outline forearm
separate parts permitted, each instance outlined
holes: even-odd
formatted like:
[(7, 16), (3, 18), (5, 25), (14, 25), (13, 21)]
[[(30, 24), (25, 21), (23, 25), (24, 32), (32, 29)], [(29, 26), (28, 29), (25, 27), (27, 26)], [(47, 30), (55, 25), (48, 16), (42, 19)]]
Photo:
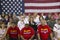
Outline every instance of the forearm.
[(38, 38), (38, 40), (40, 40), (40, 36), (41, 35), (37, 34)]
[(18, 35), (18, 40), (20, 40), (20, 35)]
[(33, 39), (34, 35), (33, 36), (29, 39)]
[(50, 33), (51, 40), (53, 40), (53, 35), (54, 34)]
[(24, 40), (24, 38), (21, 34), (21, 38)]
[(57, 38), (57, 32), (53, 32), (55, 33), (55, 37)]

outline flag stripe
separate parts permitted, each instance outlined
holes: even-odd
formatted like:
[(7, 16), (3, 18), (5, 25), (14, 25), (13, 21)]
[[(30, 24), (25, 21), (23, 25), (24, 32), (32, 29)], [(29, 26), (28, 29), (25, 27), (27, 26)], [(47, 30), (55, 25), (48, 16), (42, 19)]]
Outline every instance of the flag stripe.
[(25, 3), (25, 6), (60, 6), (60, 2), (55, 2), (53, 3)]
[(45, 7), (43, 6), (41, 7), (29, 6), (30, 7), (26, 6), (25, 9), (60, 9), (60, 6), (53, 6), (47, 7), (49, 6)]
[(47, 13), (56, 12), (60, 12), (60, 0), (24, 0), (25, 4), (24, 7), (25, 5), (25, 13), (36, 13), (34, 12), (41, 13)]
[(25, 13), (33, 13), (37, 12), (38, 13), (47, 13), (56, 12), (60, 12), (60, 9), (43, 9), (45, 10), (41, 9), (25, 9)]
[(60, 0), (24, 0), (25, 3), (49, 3), (56, 2), (60, 2)]

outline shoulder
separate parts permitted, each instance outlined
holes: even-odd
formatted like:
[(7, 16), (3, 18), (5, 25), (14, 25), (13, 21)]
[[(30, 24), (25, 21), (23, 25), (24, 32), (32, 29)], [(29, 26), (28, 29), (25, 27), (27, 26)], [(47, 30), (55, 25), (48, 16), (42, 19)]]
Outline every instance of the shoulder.
[(39, 27), (43, 26), (41, 25), (37, 26)]
[(23, 28), (21, 29), (24, 30), (27, 28), (25, 27)]
[(54, 24), (54, 26), (58, 26), (58, 24)]
[(54, 27), (57, 28), (58, 24), (54, 24)]
[(18, 21), (19, 24), (21, 21)]
[(7, 28), (8, 30), (13, 28), (11, 26)]

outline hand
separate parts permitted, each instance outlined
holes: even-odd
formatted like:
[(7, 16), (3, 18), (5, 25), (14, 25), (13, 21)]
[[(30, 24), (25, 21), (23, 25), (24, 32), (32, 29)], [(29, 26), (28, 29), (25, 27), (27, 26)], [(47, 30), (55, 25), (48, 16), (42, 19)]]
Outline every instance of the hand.
[(37, 40), (42, 40), (40, 38)]

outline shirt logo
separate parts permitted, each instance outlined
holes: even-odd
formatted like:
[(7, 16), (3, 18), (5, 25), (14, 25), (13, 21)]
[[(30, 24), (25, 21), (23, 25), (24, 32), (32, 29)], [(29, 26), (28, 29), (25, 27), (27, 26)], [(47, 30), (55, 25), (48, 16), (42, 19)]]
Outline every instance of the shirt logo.
[(31, 32), (31, 30), (24, 30), (24, 34), (30, 34)]
[(11, 34), (17, 34), (17, 30), (11, 30)]
[(41, 28), (41, 33), (42, 33), (46, 34), (48, 31), (47, 27), (46, 29)]

